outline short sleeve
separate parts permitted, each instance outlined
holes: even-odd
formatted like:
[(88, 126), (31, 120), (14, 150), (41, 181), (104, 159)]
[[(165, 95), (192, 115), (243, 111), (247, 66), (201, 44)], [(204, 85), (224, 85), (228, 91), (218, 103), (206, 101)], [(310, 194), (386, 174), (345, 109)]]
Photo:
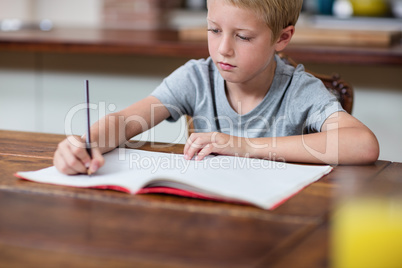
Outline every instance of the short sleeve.
[(193, 80), (187, 69), (185, 65), (180, 67), (167, 77), (163, 81), (151, 94), (153, 96), (160, 100), (163, 105), (169, 110), (170, 114), (169, 121), (177, 121), (183, 114), (192, 114), (191, 104), (193, 101), (193, 97), (191, 94), (191, 90), (188, 89), (192, 87)]
[(298, 89), (293, 91), (294, 96), (291, 98), (295, 101), (292, 106), (294, 117), (303, 122), (303, 133), (311, 133), (320, 132), (323, 124), (330, 115), (336, 112), (343, 112), (345, 111), (337, 99), (325, 86), (322, 81), (312, 75), (305, 72), (299, 72), (294, 77), (293, 82), (293, 87)]
[(192, 116), (194, 113), (194, 108), (196, 103), (205, 97), (205, 89), (209, 87), (209, 66), (208, 68), (209, 61), (203, 60), (191, 60), (184, 65), (180, 67), (167, 77), (163, 81), (151, 94), (153, 96), (159, 99), (169, 111), (170, 113), (169, 121), (177, 121), (181, 116), (186, 114)]

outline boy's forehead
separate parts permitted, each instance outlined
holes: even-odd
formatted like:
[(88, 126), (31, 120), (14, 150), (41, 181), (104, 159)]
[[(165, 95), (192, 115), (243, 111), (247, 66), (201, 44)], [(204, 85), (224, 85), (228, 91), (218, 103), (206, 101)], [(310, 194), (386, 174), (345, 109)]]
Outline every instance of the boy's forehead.
[[(258, 12), (250, 8), (244, 7), (240, 7), (234, 4), (229, 1), (223, 0), (207, 0), (209, 4), (208, 7), (208, 14), (207, 19), (209, 22), (218, 23), (219, 21), (231, 19), (240, 24), (245, 25), (258, 23), (259, 24), (266, 24)], [(227, 9), (225, 8), (232, 9), (236, 9), (241, 12), (233, 12), (233, 10), (221, 13), (222, 9)]]
[[(250, 13), (252, 13), (252, 15), (259, 18), (261, 17), (261, 13), (259, 11), (245, 5), (238, 5), (228, 0), (207, 0), (208, 13), (212, 8), (212, 10), (217, 7), (223, 7), (225, 6), (234, 8), (246, 11)], [(231, 14), (219, 14), (222, 16), (226, 16)]]

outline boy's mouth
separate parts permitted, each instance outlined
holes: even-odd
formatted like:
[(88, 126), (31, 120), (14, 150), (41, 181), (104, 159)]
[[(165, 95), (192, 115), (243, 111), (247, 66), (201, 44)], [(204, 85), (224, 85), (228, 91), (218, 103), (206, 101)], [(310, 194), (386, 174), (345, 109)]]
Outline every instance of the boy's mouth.
[(233, 69), (237, 66), (234, 66), (230, 64), (222, 62), (218, 62), (219, 67), (223, 70), (226, 71), (228, 71)]

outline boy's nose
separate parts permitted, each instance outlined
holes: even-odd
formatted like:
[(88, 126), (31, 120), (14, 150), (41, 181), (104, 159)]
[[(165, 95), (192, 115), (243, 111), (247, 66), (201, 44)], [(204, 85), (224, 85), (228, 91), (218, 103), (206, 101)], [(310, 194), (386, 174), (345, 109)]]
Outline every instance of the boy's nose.
[(226, 56), (232, 56), (234, 52), (234, 51), (231, 38), (226, 36), (227, 37), (223, 36), (221, 40), (218, 51), (221, 55)]

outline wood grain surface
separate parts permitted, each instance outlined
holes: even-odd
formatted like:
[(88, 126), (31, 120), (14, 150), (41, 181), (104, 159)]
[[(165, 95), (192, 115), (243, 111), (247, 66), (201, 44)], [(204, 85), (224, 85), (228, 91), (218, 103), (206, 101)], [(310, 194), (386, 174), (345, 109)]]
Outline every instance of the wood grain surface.
[[(231, 204), (158, 194), (134, 195), (108, 190), (85, 189), (33, 183), (16, 178), (13, 173), (23, 170), (34, 170), (52, 165), (52, 156), (58, 142), (65, 138), (60, 135), (6, 131), (0, 131), (0, 267), (282, 267), (329, 267), (329, 238), (330, 230), (329, 223), (335, 202), (346, 182), (353, 183), (354, 187), (362, 187), (373, 180), (400, 180), (402, 164), (379, 161), (373, 166), (336, 166), (333, 172), (306, 188), (273, 211), (267, 211), (251, 206)], [(183, 146), (158, 143), (146, 143), (140, 149), (178, 153), (182, 152)]]

